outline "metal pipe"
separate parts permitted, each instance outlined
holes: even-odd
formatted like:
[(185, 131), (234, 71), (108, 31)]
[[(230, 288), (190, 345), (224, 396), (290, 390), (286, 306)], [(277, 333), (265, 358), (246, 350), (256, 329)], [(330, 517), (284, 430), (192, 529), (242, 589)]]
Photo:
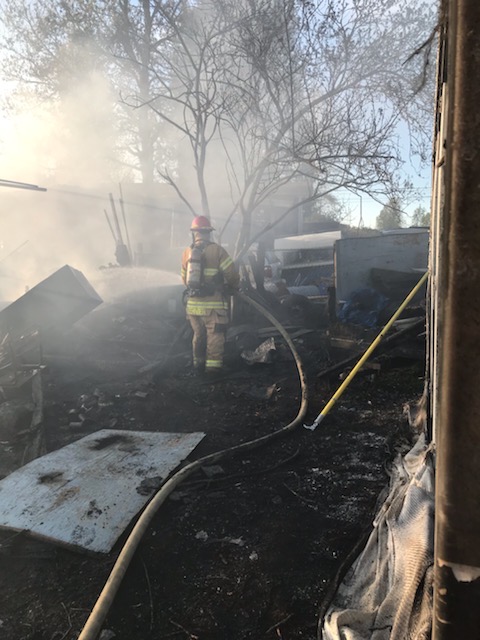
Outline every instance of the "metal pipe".
[(128, 228), (126, 218), (126, 214), (124, 204), (122, 186), (120, 182), (119, 184), (120, 200), (119, 200), (125, 232), (126, 236), (127, 246), (131, 259), (133, 259), (133, 255), (130, 240)]
[(118, 242), (113, 228), (107, 212), (105, 208), (104, 211), (104, 213), (109, 227), (111, 231), (113, 238), (116, 244)]
[(15, 181), (6, 180), (4, 179), (0, 179), (0, 186), (15, 188), (31, 190), (40, 191), (44, 192), (48, 189), (33, 184)]
[(110, 192), (109, 195), (113, 218), (114, 220), (117, 237), (117, 242), (123, 244), (123, 239), (116, 209), (114, 201), (113, 196)]

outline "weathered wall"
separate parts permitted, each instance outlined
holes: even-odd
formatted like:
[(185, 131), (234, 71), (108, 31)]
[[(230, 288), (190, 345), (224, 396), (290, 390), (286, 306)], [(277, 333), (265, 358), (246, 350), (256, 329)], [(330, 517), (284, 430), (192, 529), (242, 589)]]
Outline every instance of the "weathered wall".
[(372, 268), (376, 268), (415, 273), (415, 269), (426, 269), (428, 264), (428, 250), (429, 234), (426, 230), (421, 232), (397, 233), (371, 237), (347, 238), (335, 242), (335, 283), (338, 301), (345, 301), (354, 290), (371, 286), (370, 273)]

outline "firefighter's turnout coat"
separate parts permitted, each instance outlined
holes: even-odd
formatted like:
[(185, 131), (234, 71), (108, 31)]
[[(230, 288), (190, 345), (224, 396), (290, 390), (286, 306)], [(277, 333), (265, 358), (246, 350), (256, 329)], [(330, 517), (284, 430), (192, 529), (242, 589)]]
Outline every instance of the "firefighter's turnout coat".
[[(194, 333), (193, 340), (193, 363), (195, 368), (205, 368), (206, 372), (220, 369), (223, 364), (223, 357), (225, 338), (228, 321), (229, 303), (225, 290), (225, 285), (236, 290), (239, 284), (239, 274), (231, 258), (225, 249), (216, 243), (210, 242), (205, 244), (203, 255), (203, 285), (200, 295), (187, 295), (186, 312)], [(187, 247), (183, 253), (181, 271), (182, 280), (186, 284), (188, 263), (191, 255), (191, 247)]]

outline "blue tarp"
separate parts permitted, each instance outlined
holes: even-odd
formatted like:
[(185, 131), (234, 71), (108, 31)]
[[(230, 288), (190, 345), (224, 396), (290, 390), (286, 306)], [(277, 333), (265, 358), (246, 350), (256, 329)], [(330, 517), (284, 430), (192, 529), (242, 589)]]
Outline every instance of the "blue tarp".
[(354, 290), (338, 314), (340, 321), (364, 326), (369, 328), (374, 327), (378, 324), (380, 314), (388, 305), (389, 299), (374, 289), (368, 288)]

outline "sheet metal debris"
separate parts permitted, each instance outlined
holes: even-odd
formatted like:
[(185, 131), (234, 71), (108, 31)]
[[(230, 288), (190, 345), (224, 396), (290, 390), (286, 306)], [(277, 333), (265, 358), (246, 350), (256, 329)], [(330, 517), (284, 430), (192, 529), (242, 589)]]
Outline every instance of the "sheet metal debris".
[(15, 341), (23, 340), (32, 333), (40, 331), (44, 335), (67, 329), (78, 320), (101, 304), (102, 300), (81, 272), (66, 265), (32, 288), (0, 312), (0, 329), (3, 334), (8, 333), (11, 339)]
[(0, 386), (20, 387), (31, 379), (32, 371), (43, 367), (42, 361), (44, 342), (57, 339), (59, 333), (68, 329), (78, 320), (102, 304), (102, 300), (81, 272), (67, 265), (61, 268), (26, 292), (16, 300), (0, 311)]
[(49, 541), (95, 552), (109, 552), (120, 535), (171, 471), (194, 449), (204, 436), (201, 432), (182, 434), (112, 430), (105, 429), (89, 435), (63, 448), (36, 459), (0, 481), (0, 528), (28, 531)]
[(272, 355), (276, 348), (274, 338), (270, 337), (257, 347), (254, 351), (246, 350), (241, 353), (241, 356), (249, 365), (261, 363), (268, 363), (272, 362)]

